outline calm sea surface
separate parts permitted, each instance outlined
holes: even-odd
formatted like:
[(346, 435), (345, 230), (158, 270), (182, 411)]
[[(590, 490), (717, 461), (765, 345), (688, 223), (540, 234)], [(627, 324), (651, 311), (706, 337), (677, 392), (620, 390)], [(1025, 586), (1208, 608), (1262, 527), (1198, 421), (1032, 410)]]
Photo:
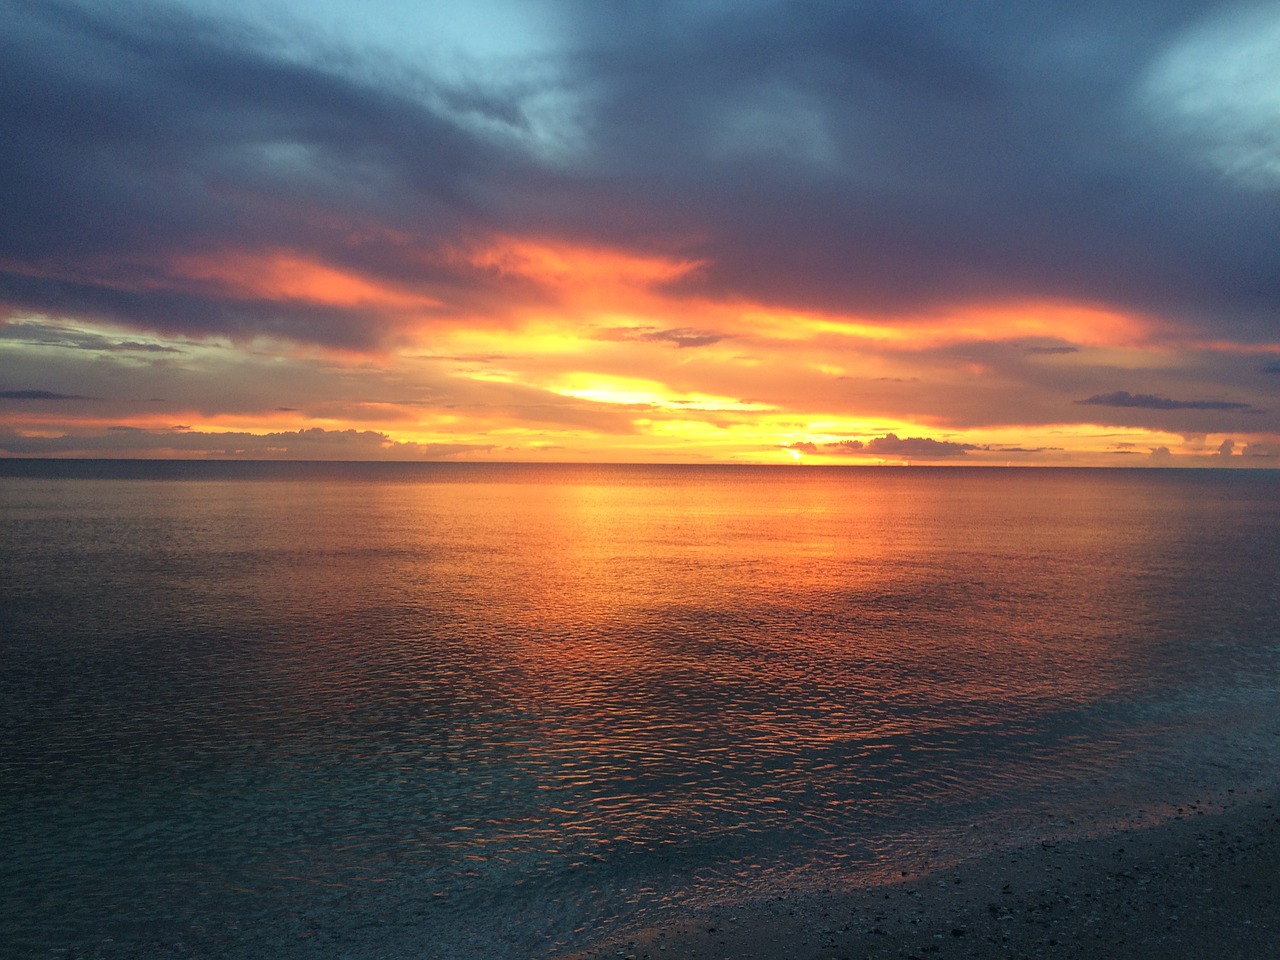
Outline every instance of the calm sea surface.
[(0, 462), (0, 925), (10, 957), (266, 957), (294, 950), (318, 958), (543, 956), (680, 907), (867, 880), (1020, 837), (1089, 830), (1228, 789), (1276, 785), (1280, 773), (1280, 472)]

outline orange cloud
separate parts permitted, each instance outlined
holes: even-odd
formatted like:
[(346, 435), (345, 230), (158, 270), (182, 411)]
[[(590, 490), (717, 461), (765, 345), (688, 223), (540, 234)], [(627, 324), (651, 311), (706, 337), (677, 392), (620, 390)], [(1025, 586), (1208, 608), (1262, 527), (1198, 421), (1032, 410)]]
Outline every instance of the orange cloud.
[(700, 261), (641, 255), (611, 248), (525, 238), (498, 237), (490, 245), (458, 255), (469, 265), (527, 279), (555, 292), (566, 301), (580, 305), (595, 305), (608, 310), (625, 309), (626, 302), (648, 289), (684, 277), (702, 265)]
[[(394, 442), (467, 444), (469, 456), (500, 458), (791, 461), (842, 463), (945, 459), (949, 462), (1109, 462), (1113, 442), (1166, 447), (1183, 456), (1177, 434), (1057, 422), (1054, 409), (1024, 410), (1019, 385), (1029, 362), (1067, 376), (1077, 368), (1133, 369), (1177, 359), (1172, 326), (1153, 318), (1096, 304), (1044, 299), (957, 304), (908, 315), (841, 313), (743, 301), (715, 301), (674, 283), (694, 276), (703, 262), (533, 237), (501, 236), (477, 247), (420, 253), (425, 275), (451, 269), (462, 278), (459, 305), (442, 304), (423, 287), (346, 269), (290, 249), (181, 255), (155, 264), (101, 258), (78, 267), (78, 276), (126, 290), (173, 289), (225, 298), (341, 308), (353, 322), (395, 327), (398, 335), (376, 358), (366, 351), (320, 358), (294, 341), (257, 347), (259, 383), (260, 409), (221, 412), (235, 347), (179, 341), (168, 356), (108, 351), (101, 356), (157, 383), (151, 393), (175, 398), (162, 415), (112, 402), (113, 418), (68, 416), (60, 421), (82, 429), (117, 430), (124, 424), (161, 432), (183, 423), (199, 430), (263, 434), (305, 429), (374, 431)], [(10, 348), (49, 353), (108, 336), (91, 330)], [(943, 348), (968, 343), (1052, 343), (1032, 362), (1016, 349), (965, 352)], [(53, 429), (59, 418), (14, 410), (8, 422), (27, 431)], [(186, 387), (203, 371), (211, 399), (193, 399)], [(1041, 425), (1006, 424), (1010, 408)], [(1068, 421), (1082, 412), (1065, 400), (1059, 414)], [(275, 383), (276, 370), (293, 370), (292, 380)]]
[(1054, 338), (1085, 346), (1128, 345), (1144, 341), (1154, 328), (1152, 322), (1145, 317), (1100, 306), (1062, 301), (1047, 300), (965, 304), (923, 315), (884, 316), (807, 312), (755, 304), (703, 305), (722, 327), (731, 325), (746, 335), (782, 341), (806, 341), (833, 336), (870, 342), (887, 349), (917, 350), (969, 341), (1007, 341), (1034, 338)]
[(439, 307), (441, 301), (413, 290), (332, 267), (289, 251), (269, 251), (261, 252), (232, 251), (218, 254), (177, 257), (169, 263), (171, 276), (215, 286), (222, 292), (246, 299), (291, 300), (338, 307), (365, 307), (398, 311)]
[(1146, 339), (1153, 330), (1154, 322), (1142, 316), (1092, 304), (1049, 300), (1017, 302), (967, 307), (945, 317), (935, 329), (956, 339), (1010, 340), (1034, 337), (1054, 337), (1079, 345), (1098, 346), (1119, 346), (1135, 344)]
[(374, 312), (401, 313), (439, 308), (442, 301), (410, 287), (344, 270), (288, 250), (232, 250), (215, 253), (181, 255), (158, 263), (103, 256), (88, 258), (77, 265), (17, 263), (0, 260), (0, 269), (23, 275), (74, 282), (127, 291), (173, 290), (209, 293), (236, 299), (287, 301), (342, 308), (367, 308)]
[[(655, 336), (654, 331), (690, 331), (680, 344), (705, 348), (726, 340), (736, 339), (793, 350), (821, 341), (828, 350), (846, 341), (859, 341), (879, 350), (911, 352), (971, 341), (1059, 340), (1082, 346), (1128, 346), (1146, 343), (1158, 325), (1149, 317), (1097, 304), (1045, 299), (961, 303), (918, 314), (871, 314), (797, 310), (784, 305), (742, 301), (716, 301), (663, 287), (697, 273), (705, 261), (635, 253), (626, 250), (530, 237), (499, 236), (483, 246), (445, 252), (446, 260), (528, 282), (552, 299), (529, 300), (517, 290), (507, 290), (508, 300), (495, 306), (519, 329), (535, 334), (544, 348), (548, 337), (564, 352), (581, 352), (570, 342), (597, 339), (645, 344), (661, 350), (679, 344), (675, 336)], [(445, 324), (466, 336), (493, 325), (493, 316), (460, 318)], [(503, 334), (506, 351), (522, 351), (524, 336)], [(438, 325), (432, 332), (433, 339), (442, 332)]]

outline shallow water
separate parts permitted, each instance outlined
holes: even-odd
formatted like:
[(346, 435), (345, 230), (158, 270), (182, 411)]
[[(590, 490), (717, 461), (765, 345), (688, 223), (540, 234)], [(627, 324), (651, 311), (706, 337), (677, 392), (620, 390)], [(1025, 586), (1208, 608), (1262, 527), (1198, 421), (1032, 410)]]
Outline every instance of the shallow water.
[(687, 904), (872, 878), (923, 852), (944, 858), (1053, 817), (1088, 824), (1224, 786), (1274, 783), (1280, 728), (1280, 473), (1272, 471), (1135, 471), (258, 464), (62, 464), (0, 461), (0, 800), (0, 912), (21, 957), (151, 952), (247, 957), (299, 948), (311, 956), (539, 956)]

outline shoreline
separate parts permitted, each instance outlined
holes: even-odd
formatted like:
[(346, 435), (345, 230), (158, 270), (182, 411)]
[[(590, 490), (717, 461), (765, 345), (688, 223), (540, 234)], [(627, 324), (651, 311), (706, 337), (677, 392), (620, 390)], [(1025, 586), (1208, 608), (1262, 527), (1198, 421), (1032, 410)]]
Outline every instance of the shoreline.
[(898, 960), (931, 960), (1044, 957), (1056, 960), (1136, 960), (1159, 956), (1163, 960), (1271, 960), (1280, 954), (1280, 798), (1268, 791), (1231, 793), (1221, 805), (1188, 804), (1158, 824), (1126, 827), (1100, 836), (1040, 840), (979, 855), (948, 868), (906, 877), (900, 882), (836, 892), (805, 893), (699, 911), (578, 951), (560, 955), (557, 960)]

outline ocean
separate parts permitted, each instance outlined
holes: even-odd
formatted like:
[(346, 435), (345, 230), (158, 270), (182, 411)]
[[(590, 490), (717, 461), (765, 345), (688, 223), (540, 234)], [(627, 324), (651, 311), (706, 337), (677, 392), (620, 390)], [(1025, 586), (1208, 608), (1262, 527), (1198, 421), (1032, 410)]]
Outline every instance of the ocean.
[(694, 907), (872, 882), (1029, 838), (1104, 832), (1114, 824), (1165, 818), (1180, 804), (1280, 781), (1280, 471), (385, 464), (0, 460), (0, 925), (10, 958), (106, 957), (542, 958)]

